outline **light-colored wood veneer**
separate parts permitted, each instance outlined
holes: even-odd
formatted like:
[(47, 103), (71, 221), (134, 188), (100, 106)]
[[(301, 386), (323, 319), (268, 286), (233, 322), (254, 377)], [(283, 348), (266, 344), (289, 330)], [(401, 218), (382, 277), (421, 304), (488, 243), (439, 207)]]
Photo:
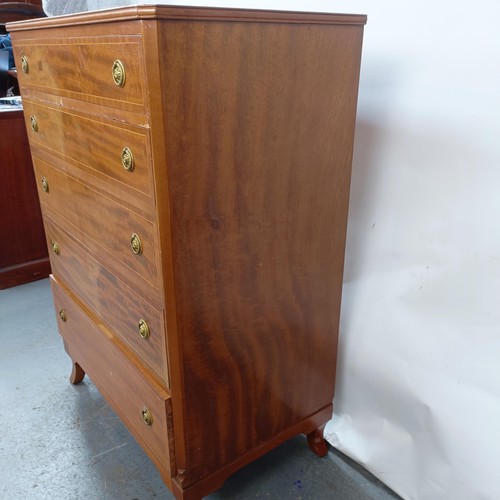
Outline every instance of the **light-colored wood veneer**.
[(10, 24), (17, 62), (23, 58), (29, 70), (18, 74), (26, 106), (26, 120), (53, 271), (52, 283), (59, 329), (74, 366), (71, 381), (78, 384), (87, 372), (159, 469), (165, 481), (179, 499), (196, 500), (218, 488), (231, 473), (299, 432), (307, 435), (311, 449), (320, 456), (327, 451), (321, 431), (332, 414), (349, 189), (364, 16), (156, 6), (142, 6)]

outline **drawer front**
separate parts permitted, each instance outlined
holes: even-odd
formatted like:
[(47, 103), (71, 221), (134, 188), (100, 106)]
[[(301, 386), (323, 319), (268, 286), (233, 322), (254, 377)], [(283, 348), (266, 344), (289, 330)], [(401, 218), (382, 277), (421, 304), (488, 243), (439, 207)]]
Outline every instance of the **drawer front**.
[[(75, 38), (55, 38), (51, 40), (40, 40), (36, 39), (22, 40), (17, 44), (15, 39), (19, 36), (16, 32), (14, 36), (14, 52), (18, 70), (18, 77), (22, 88), (30, 88), (73, 98), (137, 112), (144, 112), (145, 100), (145, 73), (143, 63), (142, 37), (138, 35), (130, 36), (101, 37)], [(120, 70), (124, 74), (123, 81), (119, 79)]]
[(97, 256), (101, 262), (115, 274), (123, 279), (132, 286), (136, 286), (144, 292), (155, 297), (159, 294), (157, 252), (157, 231), (154, 223), (131, 211), (119, 203), (99, 193), (85, 184), (51, 166), (43, 160), (33, 156), (33, 160), (39, 196), (44, 212), (53, 214), (52, 219), (65, 221), (61, 224), (87, 249)]
[(120, 190), (127, 194), (127, 200), (141, 208), (147, 200), (149, 205), (154, 204), (150, 146), (148, 130), (125, 125), (116, 126), (116, 121), (106, 120), (99, 117), (87, 116), (81, 113), (55, 106), (35, 102), (25, 99), (23, 103), (26, 123), (30, 145), (34, 148), (41, 148), (69, 162), (81, 176), (86, 176), (93, 179), (93, 183), (113, 194)]
[(51, 251), (51, 265), (53, 274), (82, 299), (113, 332), (117, 337), (128, 345), (142, 361), (150, 367), (164, 383), (168, 385), (168, 373), (166, 343), (163, 314), (111, 273), (81, 247), (72, 237), (45, 215), (45, 231), (49, 248), (55, 240), (61, 251), (57, 254)]
[[(52, 277), (51, 283), (57, 315), (58, 329), (64, 340), (66, 348), (72, 359), (82, 367), (127, 426), (132, 433), (163, 466), (170, 470), (169, 437), (172, 431), (170, 427), (170, 398), (168, 394), (144, 376), (142, 371), (120, 350), (106, 332), (100, 329), (83, 308), (74, 301)], [(147, 409), (151, 417), (152, 423), (146, 423), (142, 413)]]

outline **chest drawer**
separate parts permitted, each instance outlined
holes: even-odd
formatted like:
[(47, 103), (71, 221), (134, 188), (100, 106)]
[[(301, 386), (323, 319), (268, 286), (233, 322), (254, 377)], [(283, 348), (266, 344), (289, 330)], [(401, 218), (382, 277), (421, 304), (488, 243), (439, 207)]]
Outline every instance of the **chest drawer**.
[(16, 34), (13, 35), (15, 59), (17, 64), (20, 83), (23, 88), (30, 88), (81, 100), (102, 104), (112, 107), (138, 112), (144, 112), (145, 100), (145, 71), (143, 65), (142, 37), (138, 35), (105, 37), (80, 37), (44, 39), (26, 39), (16, 44)]
[(146, 365), (150, 367), (160, 379), (169, 385), (166, 341), (163, 314), (111, 273), (81, 247), (73, 238), (46, 215), (45, 220), (45, 230), (49, 247), (56, 241), (61, 250), (58, 255), (51, 251), (51, 264), (54, 275), (85, 302), (119, 339), (125, 343)]
[(89, 116), (76, 111), (25, 99), (23, 103), (25, 120), (31, 147), (47, 151), (72, 165), (77, 174), (87, 178), (93, 183), (113, 194), (123, 192), (131, 203), (141, 208), (153, 205), (154, 201), (149, 134), (148, 130), (124, 124), (119, 125), (114, 121), (94, 116)]
[[(99, 258), (112, 272), (137, 289), (154, 297), (159, 294), (158, 249), (156, 224), (130, 210), (123, 205), (107, 197), (71, 176), (56, 169), (43, 160), (33, 156), (33, 161), (39, 196), (44, 215), (51, 215), (65, 227), (71, 226), (70, 233), (87, 249)], [(60, 253), (65, 250), (59, 246)]]
[(72, 358), (76, 362), (87, 372), (92, 374), (92, 380), (109, 403), (122, 419), (132, 433), (152, 456), (166, 469), (170, 471), (170, 458), (169, 441), (172, 431), (170, 424), (171, 407), (169, 394), (146, 377), (143, 371), (121, 352), (104, 330), (100, 329), (87, 313), (63, 289), (52, 277), (51, 283), (57, 315), (58, 327)]

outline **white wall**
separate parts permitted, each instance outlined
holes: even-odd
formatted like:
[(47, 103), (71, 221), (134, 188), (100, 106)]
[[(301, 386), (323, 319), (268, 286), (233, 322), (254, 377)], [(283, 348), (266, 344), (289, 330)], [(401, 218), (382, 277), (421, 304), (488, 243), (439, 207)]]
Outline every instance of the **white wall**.
[(407, 499), (500, 499), (500, 97), (500, 36), (497, 28), (500, 6), (492, 1), (462, 2), (385, 2), (350, 2), (349, 7), (369, 14), (364, 47), (346, 263), (338, 388), (335, 404), (336, 419), (328, 429), (328, 439), (373, 472)]
[[(335, 400), (335, 418), (327, 430), (329, 440), (406, 498), (424, 500), (498, 500), (500, 496), (500, 101), (500, 36), (498, 30), (500, 7), (496, 1), (454, 2), (449, 0), (409, 2), (391, 0), (371, 1), (215, 0), (175, 1), (184, 4), (368, 13), (361, 78), (347, 253), (337, 394)], [(90, 8), (104, 7), (114, 0), (87, 0)]]

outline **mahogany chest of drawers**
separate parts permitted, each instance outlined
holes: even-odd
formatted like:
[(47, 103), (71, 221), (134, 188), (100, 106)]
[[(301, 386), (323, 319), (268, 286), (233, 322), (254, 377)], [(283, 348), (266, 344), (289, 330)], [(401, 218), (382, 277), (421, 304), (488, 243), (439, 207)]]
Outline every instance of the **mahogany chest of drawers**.
[(53, 274), (51, 280), (60, 333), (73, 364), (72, 383), (80, 383), (86, 372), (154, 462), (177, 498), (198, 499), (221, 486), (231, 473), (296, 434), (307, 434), (310, 446), (319, 456), (327, 452), (321, 429), (331, 417), (335, 380), (337, 342), (352, 151), (364, 16), (275, 12), (142, 5), (10, 24)]

